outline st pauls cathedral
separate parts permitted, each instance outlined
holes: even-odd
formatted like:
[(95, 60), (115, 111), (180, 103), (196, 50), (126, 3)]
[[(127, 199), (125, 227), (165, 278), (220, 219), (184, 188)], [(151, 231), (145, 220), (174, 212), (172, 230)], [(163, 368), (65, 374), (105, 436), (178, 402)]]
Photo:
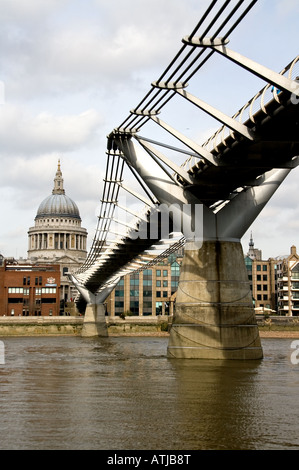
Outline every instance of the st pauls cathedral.
[(54, 180), (54, 186), (51, 194), (44, 199), (39, 206), (36, 214), (34, 226), (29, 228), (28, 235), (28, 261), (35, 264), (40, 263), (55, 264), (60, 266), (61, 274), (61, 283), (60, 298), (66, 302), (72, 300), (77, 292), (68, 279), (67, 274), (76, 271), (78, 267), (82, 265), (86, 257), (87, 235), (87, 230), (81, 226), (81, 219), (79, 210), (76, 204), (65, 192), (60, 162), (58, 160), (58, 166)]

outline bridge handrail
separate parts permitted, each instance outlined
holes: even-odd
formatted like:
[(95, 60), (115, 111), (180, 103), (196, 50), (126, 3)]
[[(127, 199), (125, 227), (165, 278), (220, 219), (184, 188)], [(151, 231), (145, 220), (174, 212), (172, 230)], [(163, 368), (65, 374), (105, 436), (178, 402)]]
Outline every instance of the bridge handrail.
[[(265, 86), (238, 111), (234, 114), (233, 119), (239, 118), (239, 122), (243, 123), (251, 121), (252, 125), (256, 123), (256, 116), (261, 110), (266, 116), (268, 113), (267, 106), (273, 99), (279, 103), (281, 102), (277, 89), (274, 86), (273, 91), (268, 97), (267, 92), (270, 89), (271, 85), (269, 83)], [(201, 145), (211, 152), (215, 152), (218, 153), (220, 144), (227, 146), (226, 138), (230, 137), (234, 138), (234, 131), (223, 124), (208, 140)], [(294, 67), (299, 61), (299, 54), (279, 73), (284, 76), (288, 71), (288, 78), (294, 78)], [(181, 166), (186, 169), (188, 167), (189, 171), (195, 168), (198, 161), (194, 156), (190, 156)], [(254, 111), (254, 107), (257, 103), (258, 98), (260, 98), (260, 106)], [(245, 111), (249, 114), (244, 117)]]

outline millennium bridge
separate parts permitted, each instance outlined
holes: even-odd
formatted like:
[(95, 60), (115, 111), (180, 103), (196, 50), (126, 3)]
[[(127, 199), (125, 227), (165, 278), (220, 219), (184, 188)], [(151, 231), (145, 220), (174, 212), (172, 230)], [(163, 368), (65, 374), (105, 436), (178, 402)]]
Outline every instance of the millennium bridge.
[[(146, 95), (128, 114), (127, 118), (107, 135), (106, 169), (96, 231), (89, 253), (83, 266), (71, 278), (86, 306), (83, 331), (85, 335), (107, 335), (104, 302), (121, 277), (128, 273), (145, 269), (183, 246), (184, 252), (177, 294), (175, 311), (168, 344), (168, 356), (176, 358), (243, 359), (261, 359), (263, 355), (242, 248), (240, 240), (292, 169), (298, 165), (299, 145), (299, 83), (296, 72), (299, 56), (295, 58), (278, 73), (240, 54), (229, 47), (234, 31), (255, 5), (256, 1), (213, 1), (190, 33), (181, 39), (181, 47), (159, 78), (152, 82)], [(258, 77), (264, 82), (262, 89), (231, 117), (191, 93), (192, 85), (198, 83), (210, 60), (219, 65), (219, 79), (215, 80), (215, 96), (222, 93), (221, 78), (223, 60), (233, 62), (234, 66)], [(164, 121), (167, 110), (172, 110), (167, 116), (179, 115), (182, 104), (190, 108), (190, 117), (200, 110), (218, 123), (219, 128), (209, 139), (201, 144), (191, 139), (181, 130)], [(123, 203), (127, 196), (132, 203)], [(196, 125), (196, 119), (192, 118), (192, 125)]]

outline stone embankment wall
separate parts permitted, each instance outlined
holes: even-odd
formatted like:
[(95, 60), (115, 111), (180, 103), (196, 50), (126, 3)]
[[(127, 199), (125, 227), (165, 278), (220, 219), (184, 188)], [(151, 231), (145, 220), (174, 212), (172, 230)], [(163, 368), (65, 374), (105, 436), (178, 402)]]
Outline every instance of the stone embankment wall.
[(272, 316), (262, 316), (257, 315), (257, 321), (259, 328), (260, 332), (267, 331), (299, 331), (299, 317)]
[(171, 324), (172, 317), (168, 316), (164, 316), (159, 316), (143, 316), (145, 317), (127, 316), (124, 320), (119, 317), (106, 317), (108, 325), (108, 332), (109, 336), (144, 335), (168, 335)]
[(43, 335), (47, 336), (68, 335), (80, 335), (81, 333), (83, 322), (83, 317), (75, 317), (63, 316), (59, 317), (45, 316), (37, 317), (30, 316), (26, 317), (0, 317), (0, 336), (28, 336)]
[[(43, 335), (48, 336), (67, 335), (80, 336), (83, 325), (84, 317), (61, 316), (50, 317), (46, 316), (42, 317), (6, 317), (0, 316), (0, 336), (26, 336)], [(108, 332), (109, 336), (152, 335), (161, 335), (168, 334), (169, 328), (169, 321), (171, 317), (166, 316), (148, 317), (139, 317), (129, 316), (124, 319), (117, 317), (106, 317), (106, 321), (108, 326)]]
[[(80, 336), (83, 325), (84, 317), (67, 316), (51, 317), (0, 317), (0, 337), (7, 336), (31, 336), (38, 335), (51, 336), (65, 335)], [(159, 336), (168, 335), (171, 325), (172, 317), (166, 316), (159, 316), (155, 317), (149, 316), (139, 317), (133, 316), (129, 316), (124, 319), (117, 317), (106, 317), (109, 336), (152, 336), (157, 335)], [(257, 316), (257, 322), (261, 333), (274, 332), (298, 332), (299, 337), (299, 317), (283, 317), (273, 316), (269, 317)]]

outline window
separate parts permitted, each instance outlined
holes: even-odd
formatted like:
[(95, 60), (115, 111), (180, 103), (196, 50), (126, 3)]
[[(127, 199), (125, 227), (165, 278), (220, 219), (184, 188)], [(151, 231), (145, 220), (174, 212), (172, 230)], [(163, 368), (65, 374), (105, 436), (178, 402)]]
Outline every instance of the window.
[(131, 296), (135, 297), (139, 297), (139, 290), (134, 289), (130, 289), (130, 296), (133, 297)]
[(160, 298), (161, 296), (161, 291), (157, 291), (156, 293), (156, 297)]
[(267, 281), (267, 275), (263, 275), (263, 281)]
[(180, 272), (180, 267), (178, 263), (176, 262), (174, 262), (171, 266), (171, 275), (174, 276), (179, 276)]
[(29, 297), (29, 288), (24, 288), (23, 291), (23, 295), (28, 295)]
[(267, 265), (263, 265), (263, 271), (267, 271), (267, 267), (268, 269)]
[(156, 270), (156, 276), (159, 277), (161, 276), (161, 270)]
[(43, 300), (42, 298), (42, 303), (47, 303), (51, 304), (52, 303), (56, 303), (56, 298), (44, 298)]
[(261, 265), (257, 265), (257, 271), (261, 271)]
[(257, 281), (261, 281), (261, 275), (257, 275)]
[(167, 277), (168, 275), (168, 271), (167, 270), (163, 270), (163, 277)]
[(151, 315), (152, 313), (152, 302), (150, 301), (144, 301), (143, 304), (143, 315)]
[(130, 301), (130, 311), (135, 315), (139, 315), (139, 302), (137, 301)]
[(258, 301), (262, 300), (262, 297), (259, 293), (257, 296), (257, 300), (260, 300)]
[(158, 302), (160, 301), (156, 302), (156, 315), (161, 315), (162, 313), (162, 302)]
[(246, 256), (245, 261), (246, 268), (248, 271), (252, 271), (252, 262), (251, 258), (247, 257)]
[(119, 289), (115, 290), (115, 297), (124, 297), (124, 291), (122, 290), (117, 290)]
[(161, 287), (161, 282), (162, 281), (158, 280), (156, 282), (156, 287)]
[(13, 294), (19, 293), (23, 293), (24, 288), (23, 290), (23, 288), (15, 287), (12, 287), (8, 288), (8, 293)]
[(164, 279), (163, 283), (163, 287), (168, 287), (168, 281), (165, 281)]
[(261, 291), (262, 289), (261, 290), (261, 285), (257, 285), (257, 291)]
[(163, 298), (167, 298), (168, 296), (168, 292), (167, 291), (163, 291)]
[(56, 287), (50, 288), (51, 287), (48, 287), (40, 289), (42, 290), (42, 294), (56, 294)]
[(268, 295), (263, 295), (263, 300), (268, 300)]

